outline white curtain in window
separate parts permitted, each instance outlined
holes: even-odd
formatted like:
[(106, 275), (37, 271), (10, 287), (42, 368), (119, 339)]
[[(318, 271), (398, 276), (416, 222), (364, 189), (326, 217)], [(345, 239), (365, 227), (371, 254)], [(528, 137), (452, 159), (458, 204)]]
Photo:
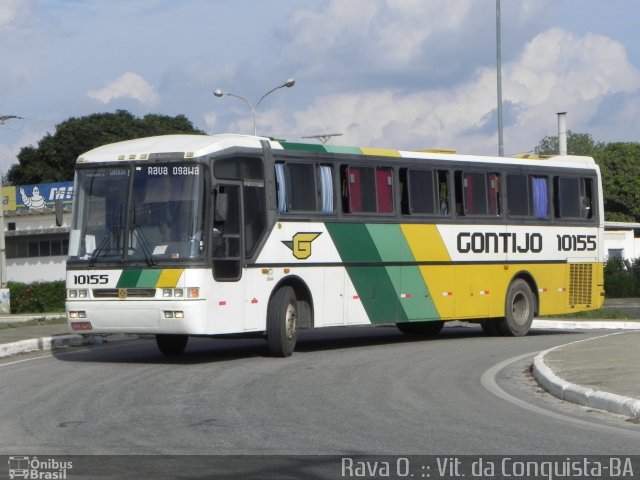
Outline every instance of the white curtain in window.
[(285, 179), (284, 164), (280, 163), (276, 163), (275, 168), (277, 191), (277, 211), (280, 213), (287, 211), (286, 204), (286, 184)]
[(322, 165), (319, 166), (320, 172), (321, 185), (322, 199), (322, 213), (332, 213), (334, 208), (333, 205), (333, 192), (332, 171), (330, 166)]

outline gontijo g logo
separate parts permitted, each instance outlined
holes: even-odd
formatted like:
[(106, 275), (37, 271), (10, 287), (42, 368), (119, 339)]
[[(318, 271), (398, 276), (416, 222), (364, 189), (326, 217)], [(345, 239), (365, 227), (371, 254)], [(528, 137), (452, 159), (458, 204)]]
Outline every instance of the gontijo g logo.
[(299, 232), (294, 235), (291, 241), (282, 241), (282, 243), (288, 247), (292, 252), (295, 258), (300, 259), (300, 260), (309, 258), (311, 255), (311, 244), (322, 232)]

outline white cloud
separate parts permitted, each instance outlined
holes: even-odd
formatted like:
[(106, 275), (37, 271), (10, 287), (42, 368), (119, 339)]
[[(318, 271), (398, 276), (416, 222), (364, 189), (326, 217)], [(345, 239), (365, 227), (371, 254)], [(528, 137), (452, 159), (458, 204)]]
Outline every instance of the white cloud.
[(32, 4), (32, 0), (2, 0), (0, 3), (0, 32), (5, 31), (13, 31), (18, 29), (23, 25), (28, 22), (31, 16)]
[(205, 123), (206, 126), (208, 131), (212, 132), (215, 130), (217, 122), (218, 122), (218, 117), (216, 113), (214, 112), (205, 112), (203, 115)]
[(89, 90), (86, 95), (105, 104), (113, 100), (120, 98), (130, 98), (136, 100), (145, 105), (152, 106), (159, 104), (160, 98), (151, 84), (148, 83), (144, 78), (137, 74), (132, 72), (126, 72), (100, 90)]
[(328, 71), (335, 63), (350, 67), (352, 74), (355, 66), (365, 71), (399, 68), (410, 66), (422, 70), (426, 66), (412, 63), (425, 56), (438, 55), (438, 51), (447, 43), (442, 41), (442, 36), (450, 37), (452, 32), (460, 30), (462, 23), (469, 20), (469, 13), (474, 7), (472, 2), (440, 0), (357, 0), (331, 0), (317, 10), (299, 9), (292, 14), (280, 31), (284, 37), (284, 56), (291, 59), (308, 59), (307, 72)]
[[(425, 88), (419, 91), (408, 91), (397, 88), (359, 90), (317, 98), (311, 106), (294, 114), (296, 127), (289, 125), (289, 131), (295, 130), (303, 135), (337, 131), (343, 133), (339, 143), (403, 148), (438, 147), (454, 148), (464, 153), (497, 154), (497, 126), (486, 125), (496, 107), (496, 76), (494, 68), (479, 68), (474, 76), (463, 83), (447, 88)], [(512, 106), (505, 131), (505, 152), (516, 153), (531, 150), (543, 136), (555, 134), (556, 111), (568, 111), (569, 128), (575, 131), (590, 132), (590, 122), (594, 123), (600, 105), (611, 95), (638, 95), (640, 91), (640, 72), (630, 64), (623, 46), (607, 37), (590, 34), (577, 36), (556, 28), (538, 35), (525, 45), (517, 58), (503, 65), (503, 99)], [(640, 103), (636, 99), (625, 111), (625, 118), (631, 118)], [(286, 129), (283, 121), (273, 129)]]
[(0, 133), (4, 133), (8, 130), (12, 130), (15, 132), (20, 132), (19, 136), (11, 145), (4, 142), (0, 143), (0, 171), (4, 176), (10, 167), (17, 163), (17, 156), (22, 148), (29, 145), (36, 145), (46, 132), (41, 130), (38, 130), (33, 127), (25, 127), (27, 121), (23, 119), (15, 119), (8, 122), (0, 128)]

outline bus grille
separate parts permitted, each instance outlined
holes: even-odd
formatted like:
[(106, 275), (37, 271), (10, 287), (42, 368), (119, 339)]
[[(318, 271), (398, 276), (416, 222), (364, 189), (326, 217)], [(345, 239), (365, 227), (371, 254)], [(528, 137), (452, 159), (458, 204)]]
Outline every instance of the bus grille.
[(584, 264), (576, 263), (570, 265), (569, 299), (570, 305), (590, 305), (592, 302), (592, 264)]
[[(156, 293), (156, 288), (133, 288), (121, 289), (114, 288), (110, 289), (93, 289), (93, 298), (154, 298)], [(121, 290), (124, 290), (126, 293), (126, 297), (123, 297)]]

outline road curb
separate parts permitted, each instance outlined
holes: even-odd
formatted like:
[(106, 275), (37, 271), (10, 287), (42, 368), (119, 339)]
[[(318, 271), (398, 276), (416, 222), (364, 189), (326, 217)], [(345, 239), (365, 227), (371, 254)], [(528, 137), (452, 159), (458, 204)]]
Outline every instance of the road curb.
[(51, 350), (54, 346), (58, 346), (76, 344), (83, 344), (85, 340), (81, 335), (61, 335), (59, 336), (53, 336), (38, 338), (24, 340), (0, 345), (0, 358), (36, 351), (46, 351)]
[(557, 376), (544, 360), (545, 356), (551, 352), (571, 345), (603, 337), (596, 337), (592, 339), (581, 340), (549, 349), (538, 354), (533, 361), (532, 373), (538, 384), (551, 394), (560, 399), (585, 406), (607, 411), (640, 420), (640, 400), (608, 392), (597, 390), (571, 383)]
[(0, 358), (12, 356), (37, 351), (49, 351), (56, 347), (69, 346), (77, 346), (103, 343), (116, 341), (131, 340), (139, 338), (138, 335), (128, 334), (114, 334), (110, 335), (106, 338), (101, 336), (86, 336), (75, 334), (69, 334), (65, 335), (59, 335), (30, 339), (4, 344), (0, 344)]

